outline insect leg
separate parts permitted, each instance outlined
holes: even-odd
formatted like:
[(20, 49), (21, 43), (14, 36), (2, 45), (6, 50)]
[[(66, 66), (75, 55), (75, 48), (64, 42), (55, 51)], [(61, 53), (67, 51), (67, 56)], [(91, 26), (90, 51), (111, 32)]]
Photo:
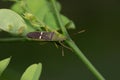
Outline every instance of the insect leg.
[(59, 40), (59, 44), (67, 49), (68, 49), (72, 51), (73, 51), (71, 48), (65, 45), (60, 41)]
[(58, 48), (58, 44), (55, 42), (54, 41), (54, 45)]

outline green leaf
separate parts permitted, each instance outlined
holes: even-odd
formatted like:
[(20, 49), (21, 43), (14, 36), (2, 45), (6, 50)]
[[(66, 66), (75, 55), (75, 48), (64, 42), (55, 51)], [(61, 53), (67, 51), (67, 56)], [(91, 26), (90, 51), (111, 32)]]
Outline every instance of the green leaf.
[[(59, 28), (60, 30), (59, 25), (56, 19), (56, 15), (54, 13), (54, 9), (52, 5), (50, 0), (38, 0), (40, 1), (36, 0), (27, 0), (24, 2), (22, 3), (26, 3), (28, 8), (25, 9), (29, 9), (25, 11), (29, 11), (33, 13), (32, 14), (36, 16), (39, 20), (43, 22), (51, 28), (55, 30), (59, 30)], [(17, 3), (14, 5), (13, 5), (12, 9), (15, 11), (19, 13), (23, 13), (22, 10), (21, 6)], [(68, 22), (72, 21), (70, 20), (66, 17), (61, 14), (63, 22), (64, 22), (64, 27)], [(61, 9), (61, 6), (59, 2), (57, 2), (57, 6), (59, 13)], [(69, 26), (71, 27), (66, 27), (69, 29), (75, 29), (75, 26)]]
[(65, 27), (68, 28), (73, 28), (74, 30), (75, 26), (75, 25), (73, 21), (72, 20), (66, 24)]
[[(57, 30), (58, 30), (58, 27), (55, 26), (58, 26), (58, 22), (57, 21), (54, 13), (48, 12), (45, 17), (44, 20), (44, 22), (48, 25), (52, 27), (52, 29)], [(71, 28), (72, 29), (76, 28), (75, 27), (74, 23), (67, 19), (69, 18), (65, 17), (67, 16), (61, 15), (61, 17), (63, 21), (65, 27), (69, 29)], [(65, 25), (69, 23), (72, 22), (70, 23), (74, 25), (69, 26), (71, 25), (67, 26)], [(52, 21), (52, 22), (51, 23), (51, 21)]]
[(34, 64), (27, 68), (27, 69), (22, 76), (20, 80), (39, 80), (40, 74), (41, 76), (42, 68), (42, 64), (40, 63), (36, 64)]
[(7, 58), (5, 59), (0, 61), (0, 77), (3, 72), (7, 67), (9, 63), (11, 58)]
[(16, 35), (23, 35), (21, 36), (26, 35), (26, 33), (30, 32), (31, 30), (32, 29), (28, 28), (25, 22), (22, 17), (15, 12), (11, 10), (7, 9), (0, 9), (0, 29), (9, 33)]

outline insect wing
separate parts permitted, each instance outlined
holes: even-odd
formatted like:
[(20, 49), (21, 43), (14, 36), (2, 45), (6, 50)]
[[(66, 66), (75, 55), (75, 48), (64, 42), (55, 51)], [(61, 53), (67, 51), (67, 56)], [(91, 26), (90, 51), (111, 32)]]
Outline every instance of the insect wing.
[(33, 39), (39, 39), (39, 36), (41, 36), (41, 32), (31, 32), (27, 34), (27, 37)]
[(54, 36), (54, 32), (31, 32), (27, 34), (27, 38), (40, 41), (52, 41), (52, 37)]

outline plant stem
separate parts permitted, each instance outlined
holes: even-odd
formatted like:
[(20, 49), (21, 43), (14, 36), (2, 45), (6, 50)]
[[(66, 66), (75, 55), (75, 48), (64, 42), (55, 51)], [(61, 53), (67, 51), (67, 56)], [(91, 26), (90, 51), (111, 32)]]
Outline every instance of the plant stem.
[(55, 4), (56, 1), (55, 0), (51, 0), (55, 13), (58, 21), (58, 23), (64, 35), (68, 37), (69, 39), (69, 36), (67, 30), (65, 28), (62, 20), (60, 14), (57, 9), (56, 6), (56, 2)]
[(91, 72), (95, 75), (98, 80), (105, 80), (105, 79), (99, 72), (92, 64), (88, 59), (77, 46), (72, 40), (67, 40), (66, 43), (73, 49), (76, 54), (83, 62)]
[(95, 75), (98, 80), (105, 80), (105, 79), (98, 71), (87, 58), (81, 51), (74, 42), (69, 36), (68, 32), (67, 32), (66, 28), (65, 28), (61, 18), (60, 14), (57, 9), (56, 2), (55, 0), (51, 0), (52, 4), (54, 8), (57, 19), (59, 23), (60, 27), (62, 31), (65, 36), (69, 37), (70, 38), (66, 40), (66, 43), (73, 49), (75, 53), (79, 58), (79, 60), (80, 58), (83, 62), (91, 72)]
[(25, 38), (2, 38), (4, 39), (0, 39), (0, 42), (7, 42), (20, 41), (25, 41), (27, 39)]

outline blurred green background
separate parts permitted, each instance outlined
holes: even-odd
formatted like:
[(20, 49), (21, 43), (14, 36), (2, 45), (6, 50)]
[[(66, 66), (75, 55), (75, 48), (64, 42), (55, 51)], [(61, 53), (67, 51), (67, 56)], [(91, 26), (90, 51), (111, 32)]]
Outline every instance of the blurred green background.
[[(75, 22), (77, 29), (75, 30), (70, 30), (69, 32), (72, 38), (83, 52), (93, 64), (103, 75), (106, 79), (107, 80), (118, 80), (120, 79), (119, 74), (120, 63), (119, 65), (120, 57), (120, 30), (120, 1), (118, 0), (58, 0), (61, 2), (62, 6), (62, 13), (67, 16)], [(42, 74), (40, 80), (97, 80), (93, 75), (86, 67), (78, 58), (74, 53), (64, 48), (65, 54), (64, 58), (61, 54), (61, 48), (57, 49), (54, 45), (53, 43), (48, 43), (44, 45), (36, 44), (38, 43), (17, 42), (13, 42), (11, 43), (7, 42), (5, 43), (0, 43), (0, 60), (6, 58), (10, 56), (12, 56), (12, 60), (7, 69), (4, 73), (3, 76), (11, 80), (18, 80), (26, 68), (31, 64), (41, 62), (43, 65), (43, 69)], [(0, 1), (0, 8), (9, 8), (12, 3), (8, 2), (9, 3)], [(81, 34), (73, 35), (73, 34), (78, 32), (83, 29), (87, 31)], [(0, 33), (0, 37), (4, 36), (4, 33)]]

